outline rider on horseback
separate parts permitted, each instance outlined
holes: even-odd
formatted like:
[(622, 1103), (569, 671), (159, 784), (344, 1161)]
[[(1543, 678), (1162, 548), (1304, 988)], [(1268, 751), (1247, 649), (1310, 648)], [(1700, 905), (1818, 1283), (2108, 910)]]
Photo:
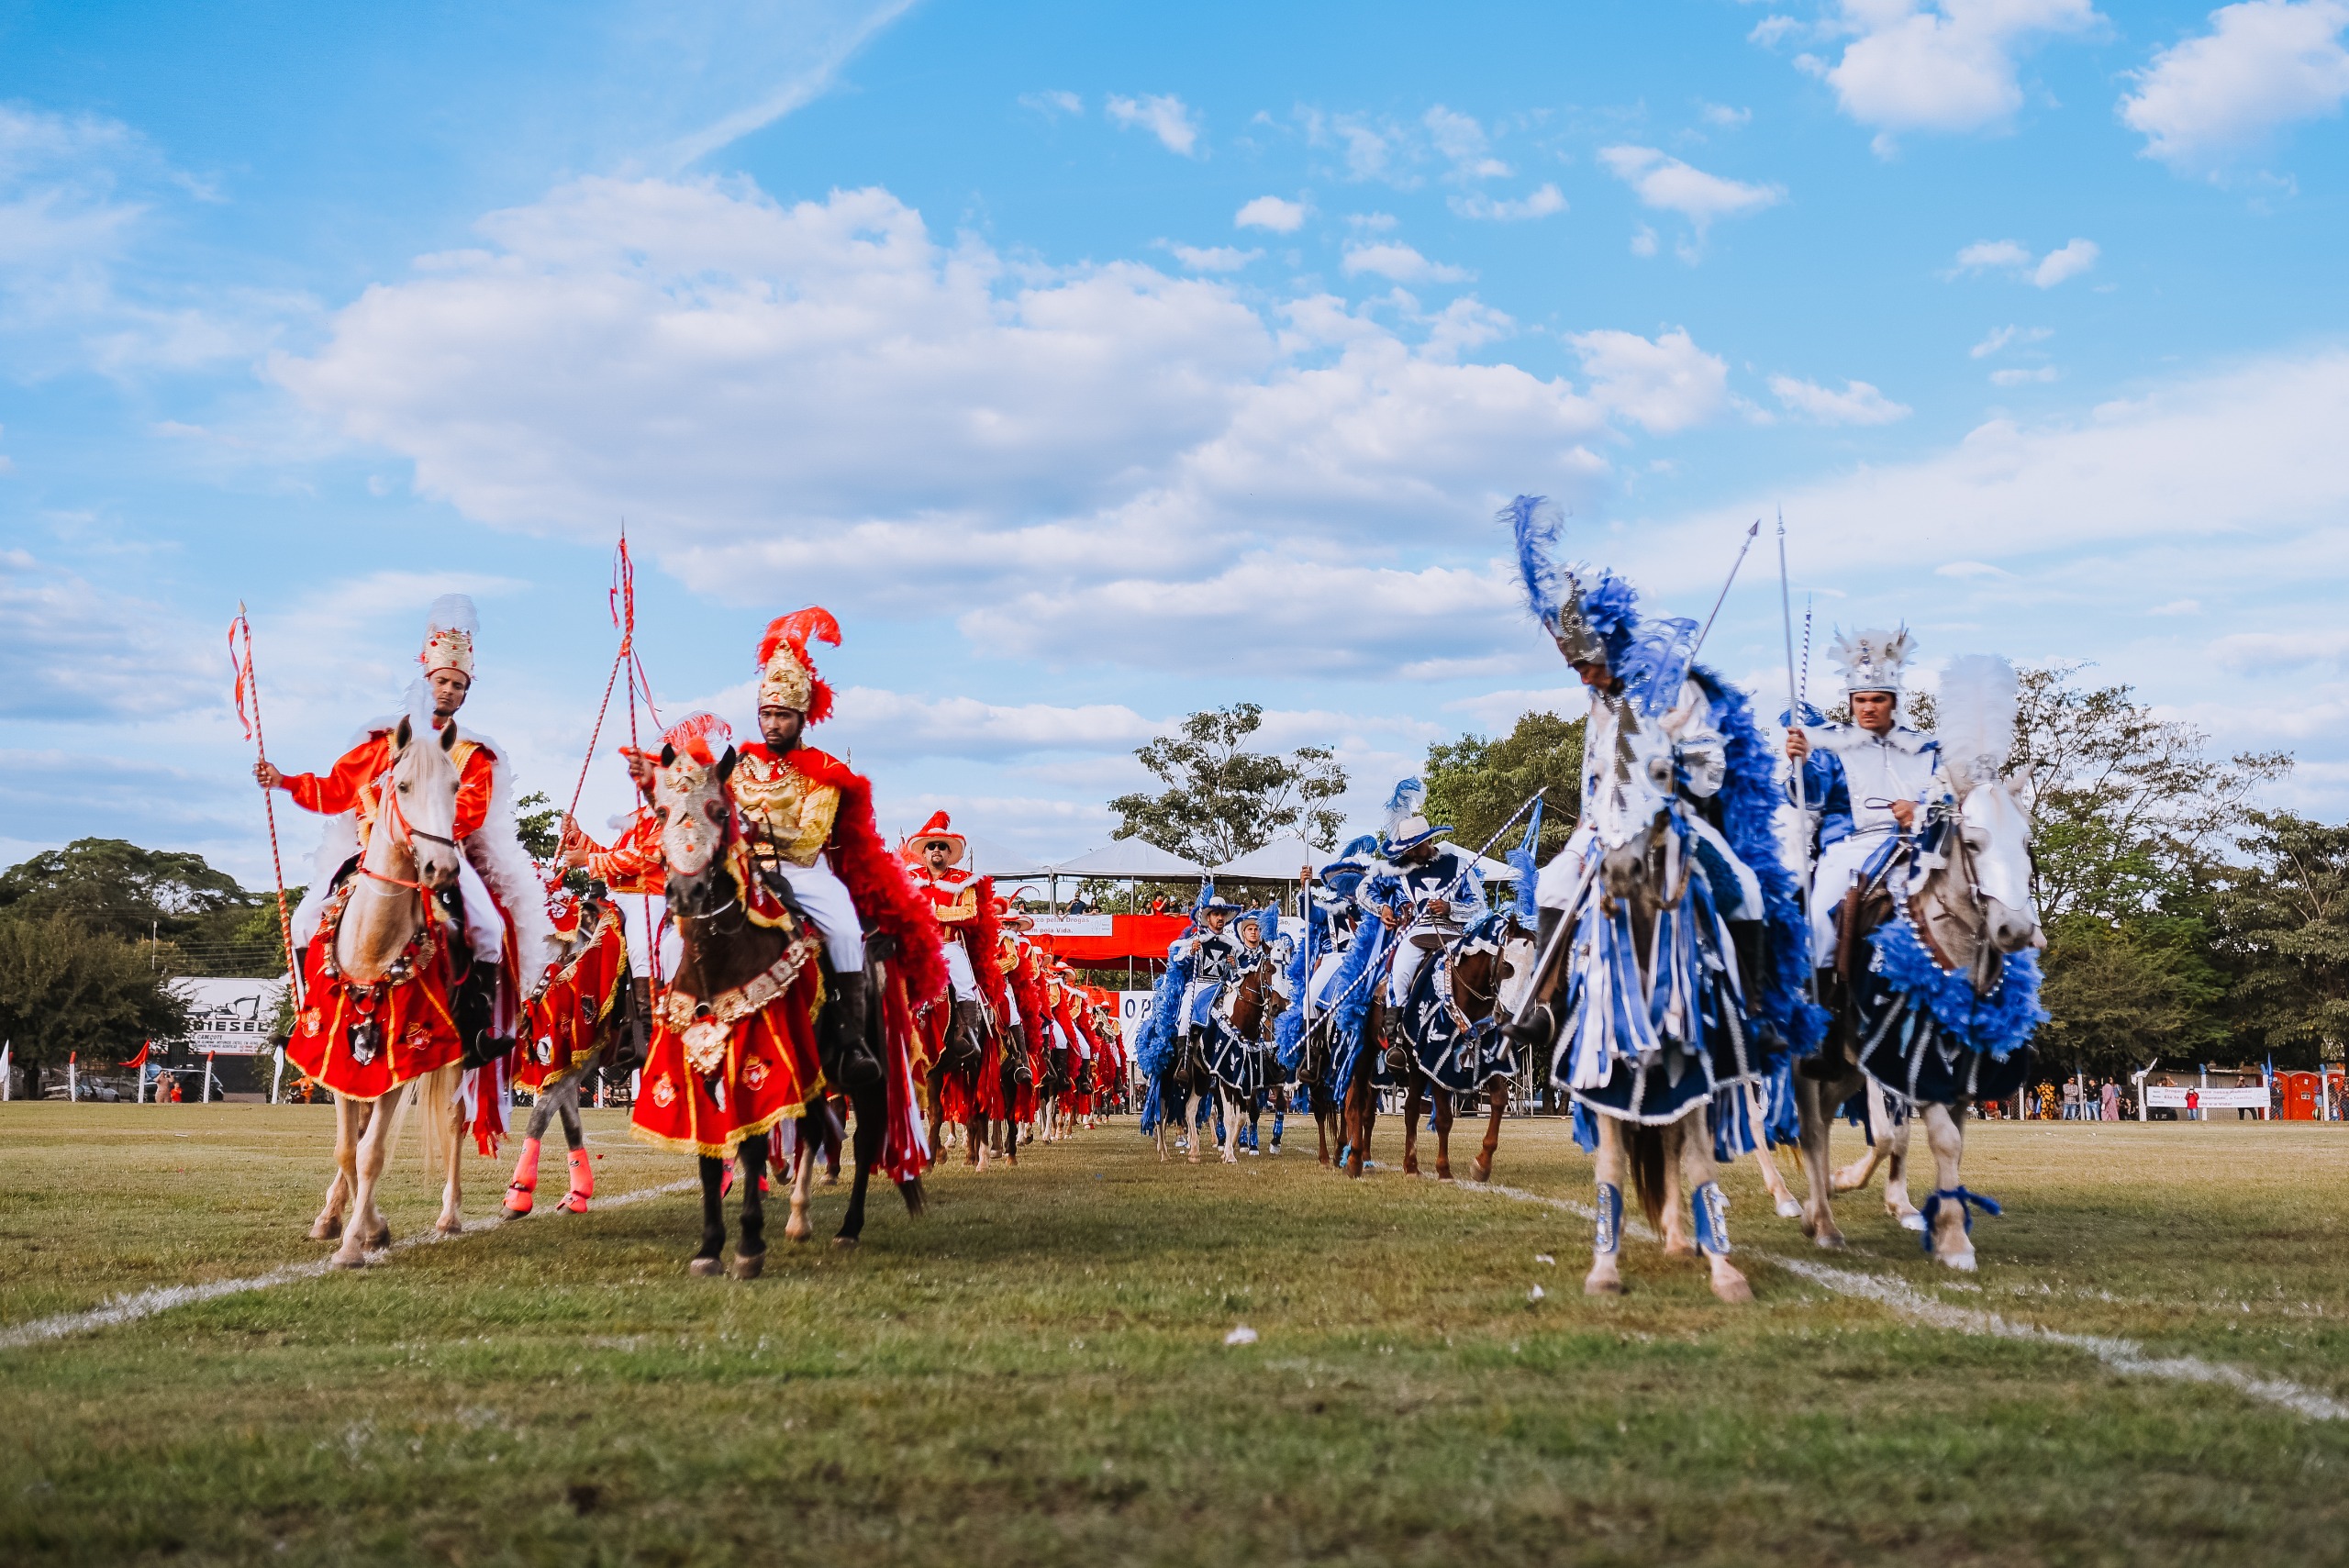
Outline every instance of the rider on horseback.
[(1481, 914), (1484, 907), (1482, 879), (1467, 852), (1440, 840), (1449, 826), (1431, 826), (1422, 815), (1427, 787), (1413, 777), (1399, 782), (1388, 802), (1386, 831), (1378, 850), (1386, 863), (1362, 884), (1356, 896), (1365, 911), (1399, 934), (1399, 943), (1386, 979), (1389, 1007), (1398, 1014), (1409, 995), (1410, 986), (1431, 952), (1464, 929), (1457, 909), (1463, 906)]
[[(1809, 911), (1813, 962), (1821, 970), (1842, 973), (1848, 967), (1841, 933), (1854, 923), (1844, 911), (1893, 845), (1915, 830), (1926, 804), (1948, 797), (1936, 740), (1900, 721), (1903, 674), (1915, 645), (1906, 628), (1892, 631), (1873, 628), (1838, 637), (1830, 652), (1840, 667), (1854, 723), (1789, 725), (1786, 754), (1802, 768), (1801, 797), (1809, 808), (1817, 857)], [(1795, 799), (1795, 784), (1788, 779), (1788, 798)]]
[[(554, 940), (543, 889), (515, 828), (511, 773), (496, 743), (462, 728), (447, 751), (460, 775), (452, 837), (459, 847), (463, 937), (472, 960), (460, 975), (449, 1006), (468, 1064), (478, 1064), (510, 1051), (521, 1024), (525, 1003), (550, 964)], [(327, 774), (284, 774), (264, 761), (253, 772), (262, 788), (284, 788), (301, 807), (331, 817), (318, 852), (318, 872), (292, 922), (293, 941), (305, 948), (318, 929), (336, 887), (346, 881), (387, 809), (400, 828), (398, 806), (384, 792), (402, 715), (373, 720)], [(449, 729), (471, 692), (478, 618), (469, 596), (448, 594), (433, 603), (408, 707), (429, 706), (431, 729)], [(494, 1142), (503, 1118), (487, 1114), (476, 1120), (476, 1132)], [(350, 1050), (346, 1041), (325, 1046), (328, 1054)], [(316, 1077), (324, 1062), (302, 1063)], [(324, 1080), (341, 1089), (340, 1077)]]
[(947, 1052), (955, 1051), (952, 1041), (960, 1041), (963, 1052), (977, 1053), (987, 1032), (988, 993), (982, 990), (976, 964), (989, 961), (992, 932), (987, 930), (995, 906), (992, 880), (974, 876), (960, 865), (967, 854), (967, 839), (952, 830), (950, 815), (941, 809), (899, 847), (916, 886), (927, 894), (932, 905), (949, 975), (952, 1003)]

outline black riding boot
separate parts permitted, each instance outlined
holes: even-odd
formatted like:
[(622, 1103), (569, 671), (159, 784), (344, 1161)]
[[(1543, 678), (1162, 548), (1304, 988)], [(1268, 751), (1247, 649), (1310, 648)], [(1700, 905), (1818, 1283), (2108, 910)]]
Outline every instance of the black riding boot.
[(866, 976), (861, 972), (827, 975), (832, 994), (818, 1023), (819, 1059), (827, 1082), (841, 1091), (880, 1080), (880, 1067), (867, 1043), (870, 995)]
[[(1555, 993), (1554, 973), (1563, 965), (1564, 954), (1553, 954), (1548, 973), (1535, 975), (1526, 1007), (1501, 1026), (1504, 1038), (1523, 1050), (1546, 1044), (1556, 1036), (1558, 1024), (1551, 1003)], [(1541, 910), (1534, 942), (1536, 961), (1546, 951), (1565, 915), (1564, 911), (1545, 907)]]

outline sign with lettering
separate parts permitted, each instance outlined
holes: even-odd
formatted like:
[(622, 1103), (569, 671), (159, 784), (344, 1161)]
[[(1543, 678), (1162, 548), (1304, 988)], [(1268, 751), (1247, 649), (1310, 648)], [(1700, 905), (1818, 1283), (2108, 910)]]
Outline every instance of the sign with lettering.
[(189, 977), (170, 981), (171, 989), (188, 1004), (191, 1028), (184, 1042), (194, 1052), (235, 1055), (260, 1055), (271, 1050), (270, 1037), (287, 983), (283, 980), (266, 980)]

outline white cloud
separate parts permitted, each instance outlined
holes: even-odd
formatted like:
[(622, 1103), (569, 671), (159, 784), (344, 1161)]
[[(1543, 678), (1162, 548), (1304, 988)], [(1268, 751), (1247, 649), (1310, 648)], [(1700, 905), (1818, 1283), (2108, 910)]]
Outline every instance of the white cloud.
[(1508, 164), (1490, 155), (1487, 135), (1476, 120), (1439, 105), (1428, 109), (1422, 119), (1439, 153), (1453, 163), (1453, 178), (1464, 181), (1506, 177), (1513, 172)]
[(1282, 234), (1294, 233), (1302, 227), (1308, 212), (1303, 204), (1267, 195), (1252, 199), (1242, 206), (1235, 215), (1234, 225), (1240, 228), (1260, 228)]
[(1701, 232), (1715, 219), (1764, 209), (1783, 200), (1786, 192), (1779, 186), (1753, 184), (1709, 174), (1655, 149), (1619, 144), (1602, 149), (1598, 156), (1609, 171), (1631, 187), (1643, 205), (1652, 208), (1680, 213)]
[(1112, 95), (1106, 100), (1106, 113), (1111, 120), (1126, 128), (1145, 129), (1157, 138), (1167, 150), (1186, 157), (1193, 156), (1201, 127), (1195, 114), (1174, 95), (1158, 95), (1135, 98)]
[(1592, 395), (1600, 405), (1616, 410), (1653, 433), (1670, 433), (1705, 422), (1720, 411), (1727, 400), (1727, 370), (1724, 361), (1698, 348), (1685, 328), (1676, 328), (1652, 340), (1626, 331), (1608, 329), (1573, 335), (1569, 338), (1593, 384)]
[(45, 565), (22, 550), (0, 550), (0, 621), (8, 630), (0, 639), (0, 715), (14, 720), (102, 721), (143, 718), (218, 706), (222, 684), (200, 676), (191, 659), (193, 636), (154, 606), (102, 592), (77, 574)]
[(1320, 110), (1299, 110), (1308, 143), (1317, 147), (1336, 147), (1341, 150), (1347, 178), (1354, 182), (1381, 181), (1406, 189), (1419, 183), (1402, 165), (1413, 158), (1410, 134), (1392, 123), (1375, 123), (1367, 117), (1356, 114), (1324, 115)]
[(2013, 574), (1999, 567), (1977, 561), (1958, 561), (1945, 563), (1934, 569), (1936, 575), (1961, 580), (1995, 580), (2010, 578)]
[(2337, 662), (2349, 655), (2349, 632), (2328, 629), (2281, 633), (2242, 633), (2218, 639), (2210, 646), (2212, 656), (2223, 666), (2242, 674), (2275, 672)]
[(993, 761), (1058, 751), (1124, 751), (1151, 740), (1163, 726), (1122, 705), (995, 704), (966, 696), (929, 699), (859, 684), (841, 691), (834, 723), (860, 756), (876, 755), (900, 759), (936, 756)]
[(1460, 267), (1431, 261), (1414, 248), (1397, 240), (1348, 246), (1341, 261), (1341, 269), (1348, 277), (1368, 272), (1402, 284), (1464, 281), (1475, 275)]
[(2150, 608), (2146, 614), (2156, 617), (2173, 617), (2201, 614), (2202, 606), (2199, 600), (2191, 598), (2180, 598)]
[(1230, 247), (1213, 247), (1202, 248), (1175, 243), (1167, 247), (1186, 268), (1196, 272), (1226, 272), (1240, 271), (1264, 254), (1261, 250), (1243, 250)]
[[(484, 250), (427, 259), (409, 278), (375, 286), (338, 315), (317, 352), (271, 361), (304, 406), (358, 442), (409, 459), (417, 492), (497, 527), (599, 541), (622, 514), (644, 552), (698, 589), (729, 603), (821, 593), (841, 613), (901, 612), (908, 594), (944, 587), (972, 602), (1036, 610), (1020, 647), (1064, 634), (1081, 656), (1180, 663), (1186, 654), (1145, 622), (1107, 643), (1052, 606), (1108, 603), (1189, 625), (1202, 584), (1274, 583), (1334, 606), (1348, 571), (1456, 570), (1451, 551), (1486, 561), (1491, 507), (1520, 487), (1591, 502), (1608, 480), (1609, 408), (1662, 428), (1700, 400), (1655, 365), (1642, 395), (1629, 369), (1608, 379), (1609, 404), (1515, 366), (1457, 363), (1464, 351), (1515, 330), (1508, 317), (1467, 299), (1425, 316), (1405, 297), (1357, 309), (1325, 295), (1291, 300), (1262, 315), (1213, 279), (1179, 279), (1138, 264), (1013, 270), (974, 238), (945, 248), (887, 192), (862, 190), (783, 207), (740, 183), (584, 180), (484, 221)], [(1503, 633), (1448, 630), (1416, 659), (1485, 657)], [(1352, 624), (1275, 615), (1275, 638), (1341, 645)], [(1669, 362), (1686, 334), (1653, 344), (1620, 335)], [(1719, 361), (1696, 354), (1695, 386), (1724, 375)], [(1357, 667), (1403, 656), (1401, 642), (1380, 642)]]
[(1701, 117), (1707, 124), (1724, 128), (1738, 128), (1749, 124), (1753, 117), (1751, 108), (1705, 103), (1700, 106)]
[(1780, 374), (1769, 377), (1770, 391), (1784, 405), (1799, 415), (1822, 424), (1875, 426), (1891, 423), (1908, 417), (1913, 410), (1885, 396), (1876, 387), (1865, 382), (1847, 380), (1841, 391)]
[(2005, 123), (2024, 103), (2018, 60), (2043, 39), (2088, 34), (2103, 22), (2088, 0), (1841, 0), (1839, 13), (1827, 29), (1851, 39), (1836, 64), (1804, 56), (1797, 63), (1829, 83), (1847, 117), (1879, 130), (1878, 150), (1889, 151), (1891, 134), (1909, 131), (1956, 132), (1987, 128)]
[(2040, 289), (2048, 289), (2092, 269), (2100, 254), (2099, 247), (2092, 241), (2076, 238), (2043, 258), (2032, 273), (2032, 282)]
[(2009, 346), (2032, 344), (2045, 340), (2053, 336), (2053, 329), (2044, 328), (2025, 328), (2012, 324), (1993, 329), (1969, 350), (1969, 356), (1978, 360), (1998, 353)]
[(1497, 200), (1480, 192), (1453, 196), (1448, 205), (1460, 216), (1478, 219), (1506, 221), (1534, 219), (1567, 210), (1567, 202), (1554, 183), (1545, 183), (1523, 198)]
[(2250, 0), (2211, 12), (2211, 31), (2157, 52), (2150, 67), (2135, 75), (2136, 90), (2118, 106), (2122, 120), (2146, 138), (2145, 153), (2184, 170), (2211, 169), (2264, 146), (2288, 124), (2337, 113), (2349, 95), (2349, 52), (2341, 37), (2349, 24), (2349, 5), (2339, 0)]
[(1062, 115), (1081, 116), (1084, 112), (1084, 101), (1078, 94), (1065, 90), (1051, 90), (1021, 95), (1019, 100), (1020, 104), (1052, 118)]
[(632, 39), (633, 63), (649, 75), (692, 83), (697, 103), (739, 96), (747, 102), (668, 145), (657, 165), (674, 172), (795, 111), (828, 93), (838, 73), (866, 43), (911, 8), (915, 0), (873, 0), (865, 5), (795, 6), (788, 9), (770, 38), (747, 22), (738, 7), (709, 7), (706, 12), (670, 6), (661, 22)]
[(2091, 270), (2100, 256), (2100, 247), (2089, 239), (2076, 238), (2034, 261), (2031, 250), (2017, 240), (1977, 241), (1960, 250), (1948, 277), (1990, 271), (2004, 272), (2045, 290)]
[(1643, 224), (1636, 227), (1629, 247), (1633, 255), (1644, 258), (1655, 256), (1658, 249), (1658, 236), (1653, 228)]
[(2026, 268), (2032, 261), (2030, 250), (2015, 240), (1993, 241), (1979, 241), (1963, 248), (1956, 256), (1956, 268), (1969, 272), (1995, 269)]
[(2059, 371), (2052, 365), (2043, 365), (2033, 368), (2008, 368), (1993, 372), (1989, 379), (1995, 386), (2004, 387), (2052, 383), (2059, 379)]

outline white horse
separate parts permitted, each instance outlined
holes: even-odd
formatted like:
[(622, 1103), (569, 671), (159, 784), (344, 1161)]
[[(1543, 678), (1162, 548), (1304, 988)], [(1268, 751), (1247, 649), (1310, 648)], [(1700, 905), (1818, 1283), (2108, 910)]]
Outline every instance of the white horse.
[[(2028, 774), (2005, 769), (2016, 722), (2015, 676), (2004, 661), (1976, 654), (1954, 661), (1943, 679), (1940, 723), (1943, 762), (1952, 799), (1932, 807), (1920, 837), (1898, 848), (1883, 873), (1844, 906), (1844, 918), (1856, 923), (1845, 992), (1833, 1026), (1847, 1047), (1847, 1070), (1833, 1083), (1796, 1075), (1808, 1189), (1803, 1228), (1821, 1248), (1845, 1244), (1831, 1213), (1830, 1190), (1864, 1182), (1878, 1156), (1895, 1161), (1886, 1207), (1909, 1226), (1905, 1177), (1908, 1129), (1877, 1108), (1878, 1090), (1898, 1097), (1924, 1126), (1938, 1184), (1917, 1220), (1936, 1260), (1962, 1272), (1977, 1266), (1970, 1237), (1970, 1208), (1994, 1208), (1961, 1184), (1964, 1128), (1956, 1108), (1968, 1100), (2004, 1097), (2028, 1074), (2029, 1051), (2022, 1042), (2035, 1023), (2036, 951), (2045, 944), (2031, 888), (2030, 826), (2021, 797)], [(1828, 1136), (1834, 1108), (1854, 1093), (1866, 1094), (1877, 1153), (1842, 1173), (1830, 1173)], [(1960, 985), (1969, 1017), (1953, 1028), (1948, 993)], [(1888, 935), (1908, 956), (1907, 963), (1888, 962), (1880, 943)]]
[[(423, 900), (456, 884), (460, 862), (454, 834), (459, 773), (449, 754), (459, 737), (455, 724), (441, 728), (435, 744), (418, 744), (410, 719), (403, 717), (393, 734), (394, 760), (383, 804), (333, 937), (336, 966), (346, 981), (363, 985), (385, 981), (429, 918)], [(435, 1230), (451, 1235), (462, 1229), (460, 1173), (466, 1118), (458, 1096), (464, 1068), (451, 1063), (371, 1102), (337, 1095), (336, 1175), (310, 1233), (313, 1240), (342, 1241), (328, 1262), (335, 1268), (361, 1268), (368, 1251), (388, 1245), (391, 1230), (376, 1202), (376, 1189), (411, 1097), (426, 1109), (427, 1157), (444, 1172), (443, 1203)]]

